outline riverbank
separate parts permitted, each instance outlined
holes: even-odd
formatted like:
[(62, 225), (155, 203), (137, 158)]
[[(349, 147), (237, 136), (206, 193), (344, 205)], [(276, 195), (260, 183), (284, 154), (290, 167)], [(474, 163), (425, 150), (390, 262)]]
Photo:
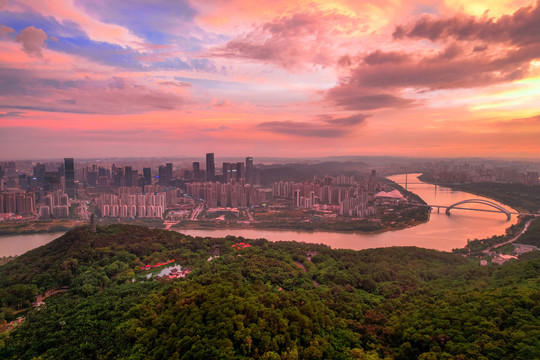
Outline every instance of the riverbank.
[(5, 222), (0, 225), (0, 236), (24, 235), (35, 234), (42, 234), (51, 233), (66, 232), (84, 224), (86, 222), (79, 220), (46, 220), (48, 221), (38, 220), (40, 221), (14, 222)]
[(255, 223), (246, 224), (210, 222), (181, 221), (170, 226), (170, 229), (180, 231), (183, 229), (190, 230), (265, 230), (288, 231), (319, 232), (331, 232), (348, 234), (357, 233), (376, 234), (385, 232), (402, 230), (423, 224), (429, 221), (429, 213), (424, 220), (413, 220), (392, 224), (380, 222), (379, 218), (374, 221), (366, 220), (350, 220), (341, 222), (329, 223)]

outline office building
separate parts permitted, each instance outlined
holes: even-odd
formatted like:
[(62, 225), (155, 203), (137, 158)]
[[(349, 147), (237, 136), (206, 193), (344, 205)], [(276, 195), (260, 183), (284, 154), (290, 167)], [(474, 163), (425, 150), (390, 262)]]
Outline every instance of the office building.
[(192, 166), (193, 168), (193, 179), (197, 179), (196, 180), (200, 179), (200, 163), (198, 162), (193, 162)]
[(255, 179), (254, 169), (253, 164), (253, 158), (251, 157), (246, 157), (245, 162), (245, 177), (246, 183), (251, 184), (253, 184)]
[(133, 186), (132, 166), (125, 166), (124, 171), (125, 181), (125, 185), (126, 187), (130, 187)]
[(74, 159), (72, 158), (65, 158), (64, 161), (65, 184), (65, 191), (69, 198), (74, 199), (75, 197), (75, 182)]
[(151, 185), (152, 181), (151, 170), (151, 168), (143, 168), (144, 185)]
[(206, 181), (213, 182), (215, 181), (215, 170), (214, 153), (207, 153), (206, 156)]

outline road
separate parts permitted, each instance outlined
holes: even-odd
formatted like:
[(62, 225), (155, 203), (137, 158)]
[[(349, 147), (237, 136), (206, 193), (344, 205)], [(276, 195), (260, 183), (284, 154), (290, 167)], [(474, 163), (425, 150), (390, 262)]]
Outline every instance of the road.
[(198, 205), (193, 211), (191, 215), (190, 220), (197, 220), (198, 217), (203, 210), (204, 208), (204, 203), (199, 203)]
[(483, 253), (488, 254), (490, 254), (493, 250), (494, 249), (513, 242), (515, 241), (523, 234), (528, 230), (529, 226), (534, 219), (531, 219), (527, 221), (524, 227), (520, 233), (511, 239), (505, 242), (498, 244), (495, 245), (483, 251)]

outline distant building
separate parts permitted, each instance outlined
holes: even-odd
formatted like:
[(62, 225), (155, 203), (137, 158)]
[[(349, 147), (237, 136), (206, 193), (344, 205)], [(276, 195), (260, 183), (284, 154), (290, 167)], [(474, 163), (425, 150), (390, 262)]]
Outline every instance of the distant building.
[(151, 170), (151, 168), (143, 168), (144, 185), (151, 185), (152, 181)]
[(125, 185), (126, 187), (130, 187), (133, 186), (132, 166), (125, 166), (124, 171), (125, 181)]
[(65, 184), (65, 191), (69, 198), (74, 199), (75, 197), (75, 182), (74, 159), (72, 158), (65, 158), (64, 161)]
[(159, 185), (165, 186), (169, 186), (170, 183), (173, 177), (173, 167), (172, 163), (166, 163), (166, 165), (164, 166), (160, 165), (158, 169), (159, 175), (159, 182), (158, 180)]
[(255, 180), (255, 174), (253, 164), (253, 158), (251, 157), (246, 157), (245, 162), (245, 177), (246, 183), (250, 184), (254, 184)]
[(210, 182), (214, 182), (215, 180), (215, 168), (214, 153), (207, 153), (206, 156), (206, 180)]
[(194, 162), (192, 163), (193, 173), (193, 179), (195, 179), (197, 180), (201, 178), (200, 169), (200, 163), (198, 162)]
[(233, 168), (231, 163), (225, 162), (224, 162), (222, 166), (223, 166), (222, 175), (222, 180), (224, 183), (228, 183), (232, 178), (232, 174)]

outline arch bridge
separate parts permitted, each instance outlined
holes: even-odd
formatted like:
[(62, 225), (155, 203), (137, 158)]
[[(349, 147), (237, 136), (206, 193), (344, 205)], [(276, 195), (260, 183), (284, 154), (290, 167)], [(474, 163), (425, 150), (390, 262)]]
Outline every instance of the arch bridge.
[(468, 199), (466, 200), (460, 201), (447, 207), (446, 210), (446, 214), (450, 216), (450, 210), (453, 208), (457, 208), (458, 205), (472, 203), (487, 205), (492, 207), (498, 210), (506, 215), (508, 222), (511, 218), (511, 214), (508, 210), (501, 206), (500, 205), (488, 200), (478, 199)]

